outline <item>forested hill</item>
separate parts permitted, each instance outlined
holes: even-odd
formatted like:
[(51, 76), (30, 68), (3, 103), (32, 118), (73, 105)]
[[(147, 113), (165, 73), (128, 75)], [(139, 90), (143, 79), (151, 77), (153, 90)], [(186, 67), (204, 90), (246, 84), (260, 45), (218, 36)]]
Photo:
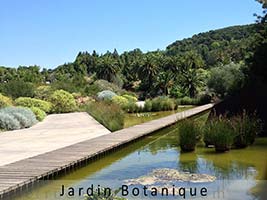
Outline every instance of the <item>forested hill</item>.
[(63, 89), (70, 92), (79, 92), (84, 95), (93, 95), (102, 90), (94, 84), (98, 80), (103, 79), (124, 89), (137, 92), (145, 97), (152, 97), (162, 95), (177, 97), (185, 97), (183, 96), (195, 97), (208, 91), (212, 91), (221, 96), (231, 93), (241, 87), (244, 81), (243, 69), (246, 69), (247, 65), (246, 61), (255, 51), (255, 47), (258, 42), (262, 40), (259, 28), (262, 28), (260, 24), (250, 24), (252, 25), (236, 26), (230, 27), (198, 34), (190, 38), (177, 41), (170, 45), (164, 50), (153, 51), (144, 53), (140, 49), (136, 49), (119, 54), (115, 48), (113, 52), (108, 51), (103, 54), (99, 54), (95, 51), (91, 52), (79, 52), (77, 56), (73, 62), (61, 65), (52, 69), (44, 69), (40, 71), (40, 66), (21, 66), (16, 69), (12, 68), (0, 67), (0, 92), (11, 96), (8, 91), (15, 91), (12, 82), (17, 81), (18, 89), (22, 82), (27, 82), (36, 86), (48, 83), (54, 88), (59, 89)]
[(182, 54), (185, 52), (193, 50), (198, 52), (206, 62), (206, 65), (209, 66), (215, 65), (219, 62), (225, 64), (230, 62), (228, 61), (238, 62), (242, 60), (247, 56), (248, 56), (249, 52), (253, 51), (253, 44), (258, 33), (258, 24), (249, 24), (251, 25), (234, 26), (216, 30), (212, 30), (207, 32), (194, 35), (193, 37), (181, 40), (178, 40), (166, 47), (166, 54), (171, 56)]

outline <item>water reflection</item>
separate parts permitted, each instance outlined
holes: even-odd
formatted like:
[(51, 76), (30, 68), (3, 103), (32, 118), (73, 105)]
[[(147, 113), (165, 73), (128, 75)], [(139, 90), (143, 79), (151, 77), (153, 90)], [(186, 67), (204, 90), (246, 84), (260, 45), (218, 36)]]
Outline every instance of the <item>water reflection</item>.
[[(217, 180), (213, 183), (209, 184), (205, 184), (209, 189), (210, 193), (210, 199), (214, 199), (214, 196), (223, 196), (227, 199), (236, 197), (236, 199), (246, 199), (255, 198), (250, 194), (260, 195), (254, 190), (260, 190), (262, 185), (257, 184), (257, 180), (262, 180), (266, 179), (264, 170), (267, 166), (267, 138), (261, 138), (256, 141), (255, 145), (241, 150), (232, 150), (228, 153), (220, 154), (214, 153), (214, 149), (207, 149), (200, 145), (196, 149), (194, 153), (181, 153), (178, 144), (178, 132), (175, 127), (171, 127), (120, 150), (106, 157), (57, 180), (36, 188), (28, 193), (16, 198), (17, 200), (28, 199), (26, 200), (36, 199), (37, 195), (39, 199), (64, 199), (58, 197), (62, 183), (67, 187), (85, 187), (91, 184), (97, 185), (98, 184), (114, 188), (118, 188), (127, 179), (135, 178), (146, 175), (154, 169), (163, 168), (170, 168), (185, 172), (207, 174), (216, 176)], [(180, 183), (186, 186), (191, 185), (188, 183)], [(204, 184), (194, 184), (192, 185), (203, 186)], [(75, 200), (80, 198), (71, 198)]]

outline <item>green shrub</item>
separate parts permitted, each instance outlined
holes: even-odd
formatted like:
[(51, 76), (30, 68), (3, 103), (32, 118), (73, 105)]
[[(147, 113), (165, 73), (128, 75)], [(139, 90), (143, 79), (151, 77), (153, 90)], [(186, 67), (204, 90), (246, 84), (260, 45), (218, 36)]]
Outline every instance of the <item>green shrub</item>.
[(175, 109), (175, 104), (174, 100), (167, 97), (161, 96), (162, 97), (157, 97), (151, 100), (152, 106), (151, 112), (152, 111), (164, 111), (171, 110)]
[(161, 110), (165, 111), (170, 110), (174, 110), (175, 106), (174, 100), (169, 98), (165, 97), (160, 103)]
[(30, 108), (31, 110), (35, 115), (38, 121), (44, 121), (42, 120), (46, 117), (46, 113), (44, 111), (37, 107), (32, 107)]
[(211, 134), (215, 135), (214, 136), (214, 142), (215, 148), (217, 152), (224, 152), (230, 150), (230, 149), (233, 144), (234, 140), (234, 133), (233, 128), (231, 125), (230, 121), (228, 120), (224, 117), (220, 117), (219, 119), (214, 119), (218, 121), (215, 121), (213, 122), (211, 128)]
[(86, 86), (84, 90), (84, 94), (89, 96), (93, 96), (97, 95), (97, 93), (101, 92), (101, 87), (100, 89), (97, 85), (94, 84)]
[(18, 120), (12, 115), (1, 112), (0, 113), (0, 129), (3, 130), (15, 130), (20, 129), (20, 124)]
[(49, 102), (43, 100), (27, 97), (21, 97), (17, 99), (16, 98), (15, 102), (17, 106), (28, 107), (28, 108), (35, 107), (36, 107), (46, 112), (47, 113), (51, 112), (52, 106), (53, 105)]
[(54, 91), (52, 87), (50, 86), (40, 86), (36, 88), (34, 93), (34, 97), (38, 99), (46, 100), (47, 101)]
[(11, 106), (12, 104), (12, 100), (8, 97), (5, 96), (0, 93), (0, 108), (7, 107), (7, 106)]
[(115, 84), (107, 81), (105, 80), (99, 79), (101, 80), (96, 80), (94, 83), (95, 86), (100, 89), (100, 91), (108, 90), (112, 91), (117, 94), (119, 94), (123, 93), (123, 90)]
[(202, 94), (198, 96), (195, 102), (197, 106), (198, 105), (202, 105), (210, 103), (212, 99), (211, 95), (207, 94)]
[(245, 111), (240, 115), (236, 116), (232, 118), (231, 117), (231, 122), (234, 129), (235, 133), (234, 143), (235, 147), (239, 148), (243, 148), (249, 145), (254, 143), (256, 136), (261, 132), (262, 128), (262, 124), (260, 120), (255, 116), (257, 115), (248, 115)]
[[(0, 123), (2, 124), (0, 128), (3, 129), (10, 130), (14, 130), (22, 128), (26, 128), (30, 127), (36, 123), (37, 123), (36, 117), (35, 116), (31, 110), (27, 108), (17, 107), (7, 107), (0, 110), (0, 113), (3, 114), (4, 118), (2, 122)], [(17, 125), (17, 121), (19, 125), (18, 127)]]
[(125, 109), (127, 106), (129, 102), (125, 97), (121, 96), (113, 96), (112, 98), (112, 102), (118, 105), (123, 109)]
[(125, 94), (121, 96), (127, 99), (127, 100), (133, 102), (137, 102), (138, 99), (134, 96), (128, 95), (129, 94)]
[(190, 119), (188, 119), (181, 121), (181, 123), (179, 125), (179, 140), (181, 149), (185, 152), (194, 151), (197, 141), (197, 136), (199, 132), (199, 128), (197, 124), (194, 120)]
[(2, 89), (4, 94), (11, 97), (15, 99), (15, 98), (22, 97), (33, 97), (34, 95), (34, 85), (31, 83), (26, 82), (22, 81), (9, 81), (11, 82), (4, 83)]
[(97, 98), (100, 100), (110, 100), (115, 96), (117, 96), (115, 93), (109, 90), (106, 90), (102, 91), (97, 94)]
[(50, 100), (51, 104), (52, 102), (52, 108), (53, 112), (58, 113), (65, 113), (75, 111), (77, 107), (75, 100), (73, 96), (73, 95), (66, 91), (62, 90), (57, 90), (51, 95)]
[(89, 113), (92, 116), (99, 122), (111, 131), (115, 131), (123, 128), (124, 124), (124, 113), (122, 109), (117, 105), (111, 102), (99, 101), (101, 102), (90, 102), (86, 105), (85, 105), (83, 109)]
[(128, 95), (136, 98), (137, 99), (138, 99), (138, 95), (136, 93), (129, 91), (123, 90), (121, 95), (123, 96), (124, 95)]
[(146, 112), (150, 112), (152, 109), (152, 101), (150, 100), (146, 100), (145, 103), (143, 110)]
[(209, 79), (207, 80), (207, 84), (210, 90), (214, 92), (219, 96), (223, 98), (224, 97), (233, 94), (241, 89), (244, 84), (245, 78), (245, 76), (242, 70), (242, 64), (240, 64), (230, 63), (230, 64), (218, 67), (213, 68), (210, 70), (211, 72)]
[(188, 97), (184, 97), (178, 100), (180, 101), (179, 104), (182, 105), (195, 105), (196, 104), (196, 100), (192, 98)]
[(136, 113), (142, 111), (142, 108), (139, 107), (136, 103), (137, 102), (132, 102), (130, 100), (125, 108), (125, 110), (129, 113)]
[(207, 104), (211, 102), (211, 95), (207, 94), (203, 94), (199, 95), (199, 96), (195, 98), (185, 97), (177, 99), (176, 100), (176, 106), (179, 105), (202, 105)]

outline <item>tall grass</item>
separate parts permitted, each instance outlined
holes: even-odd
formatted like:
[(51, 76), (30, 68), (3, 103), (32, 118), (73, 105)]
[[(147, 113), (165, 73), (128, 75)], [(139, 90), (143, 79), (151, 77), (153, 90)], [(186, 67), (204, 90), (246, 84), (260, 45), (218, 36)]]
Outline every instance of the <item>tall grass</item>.
[(198, 123), (197, 123), (192, 119), (184, 119), (179, 125), (179, 140), (181, 149), (183, 152), (187, 152), (194, 151), (197, 142), (197, 138), (199, 131)]
[(223, 117), (215, 120), (214, 123), (211, 129), (213, 136), (214, 134), (214, 138), (215, 150), (218, 152), (224, 152), (230, 150), (231, 146), (232, 147), (234, 140), (234, 131), (229, 120)]
[(124, 113), (122, 109), (117, 105), (111, 102), (102, 101), (96, 102), (98, 101), (94, 102), (90, 102), (83, 106), (82, 109), (89, 113), (92, 116), (99, 122), (111, 131), (114, 131), (122, 129), (124, 124)]
[(231, 120), (235, 133), (235, 138), (234, 143), (235, 147), (239, 148), (243, 148), (249, 145), (254, 143), (256, 137), (262, 130), (262, 123), (260, 119), (258, 119), (255, 113), (253, 115), (249, 115), (246, 111), (243, 111), (243, 113), (234, 117), (233, 116)]

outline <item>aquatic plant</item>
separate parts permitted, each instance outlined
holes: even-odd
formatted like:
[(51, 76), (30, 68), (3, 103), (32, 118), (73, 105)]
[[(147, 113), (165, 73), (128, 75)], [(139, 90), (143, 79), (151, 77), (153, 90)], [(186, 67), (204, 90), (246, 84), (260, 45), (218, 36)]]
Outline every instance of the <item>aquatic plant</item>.
[(217, 122), (214, 120), (215, 121), (211, 121), (204, 125), (202, 129), (203, 136), (203, 140), (205, 144), (206, 147), (208, 147), (215, 144), (214, 134), (212, 129), (215, 124), (213, 124)]
[(235, 147), (239, 148), (243, 148), (249, 145), (254, 143), (256, 137), (262, 130), (262, 123), (260, 119), (258, 119), (255, 113), (253, 115), (249, 115), (246, 111), (243, 111), (243, 113), (239, 115), (235, 116), (231, 118), (231, 122), (233, 126), (235, 133), (234, 143)]
[(226, 117), (220, 116), (220, 117), (216, 119), (212, 119), (214, 120), (211, 124), (210, 131), (212, 132), (209, 134), (212, 134), (214, 139), (215, 150), (218, 152), (224, 152), (230, 150), (231, 147), (234, 141), (234, 131), (232, 125), (231, 127), (230, 119), (229, 121)]
[(197, 124), (194, 120), (190, 119), (186, 119), (182, 121), (181, 122), (179, 125), (179, 138), (180, 146), (182, 151), (187, 152), (194, 151), (197, 141), (197, 137), (199, 130), (199, 128)]

